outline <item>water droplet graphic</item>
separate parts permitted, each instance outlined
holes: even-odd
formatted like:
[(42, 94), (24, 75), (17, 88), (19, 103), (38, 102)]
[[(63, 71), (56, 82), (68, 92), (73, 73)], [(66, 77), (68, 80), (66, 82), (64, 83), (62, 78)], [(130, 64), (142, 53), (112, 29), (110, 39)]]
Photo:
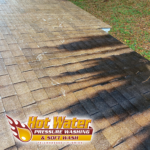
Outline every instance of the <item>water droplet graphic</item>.
[(27, 129), (25, 129), (17, 127), (18, 133), (19, 133), (19, 137), (23, 142), (27, 142), (31, 140), (32, 136), (31, 132)]

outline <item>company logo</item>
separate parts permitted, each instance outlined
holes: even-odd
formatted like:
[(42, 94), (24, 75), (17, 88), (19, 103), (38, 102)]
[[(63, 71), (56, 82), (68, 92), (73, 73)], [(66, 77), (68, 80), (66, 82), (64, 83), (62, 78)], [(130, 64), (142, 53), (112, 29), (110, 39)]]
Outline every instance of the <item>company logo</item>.
[(10, 117), (6, 115), (9, 120), (9, 124), (11, 125), (11, 130), (13, 131), (13, 135), (22, 142), (37, 141), (60, 141), (64, 142), (69, 141), (91, 141), (93, 130), (93, 129), (90, 125), (92, 121), (91, 119), (78, 119), (75, 117), (70, 119), (66, 119), (66, 116), (54, 116), (52, 120), (48, 117), (44, 119), (38, 119), (38, 116), (29, 116), (28, 122), (27, 125), (25, 124), (20, 123), (18, 120), (15, 121)]

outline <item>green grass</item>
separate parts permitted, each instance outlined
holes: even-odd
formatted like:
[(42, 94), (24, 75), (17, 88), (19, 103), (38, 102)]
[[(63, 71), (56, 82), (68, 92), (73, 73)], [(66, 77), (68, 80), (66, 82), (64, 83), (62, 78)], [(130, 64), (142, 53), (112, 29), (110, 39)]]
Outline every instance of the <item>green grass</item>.
[(139, 53), (146, 58), (150, 60), (150, 29), (150, 23), (149, 19), (150, 13), (150, 0), (108, 0), (104, 2), (106, 0), (69, 0), (71, 1), (78, 6), (94, 15), (95, 16), (100, 19), (112, 26), (112, 30), (108, 33), (110, 34), (134, 50)]

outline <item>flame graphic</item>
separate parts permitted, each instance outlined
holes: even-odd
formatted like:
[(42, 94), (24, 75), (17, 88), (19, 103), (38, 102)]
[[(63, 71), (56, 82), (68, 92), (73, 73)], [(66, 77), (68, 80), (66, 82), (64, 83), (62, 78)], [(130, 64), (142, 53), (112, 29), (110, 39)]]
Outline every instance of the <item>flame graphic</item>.
[(9, 119), (13, 122), (11, 123), (9, 122), (10, 125), (14, 128), (16, 129), (13, 129), (11, 128), (12, 131), (16, 133), (16, 136), (14, 133), (13, 135), (18, 139), (23, 142), (29, 142), (32, 138), (32, 133), (28, 126), (24, 124), (25, 127), (24, 128), (18, 120), (15, 121), (17, 121), (17, 125), (15, 122), (12, 118), (6, 115), (8, 119)]

